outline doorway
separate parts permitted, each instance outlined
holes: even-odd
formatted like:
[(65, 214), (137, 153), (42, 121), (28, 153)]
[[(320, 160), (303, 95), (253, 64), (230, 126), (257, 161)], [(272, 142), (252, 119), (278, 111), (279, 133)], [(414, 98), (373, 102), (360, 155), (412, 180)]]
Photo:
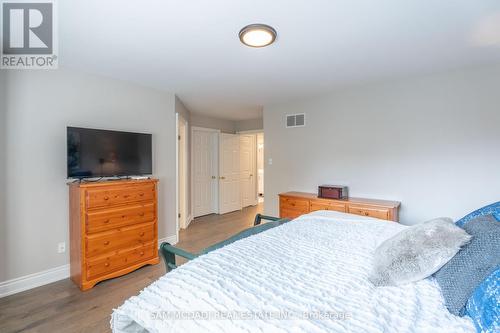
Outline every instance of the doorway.
[(191, 127), (191, 211), (194, 218), (211, 214), (224, 214), (242, 209), (251, 206), (255, 206), (262, 202), (264, 193), (263, 182), (264, 151), (263, 140), (263, 133), (259, 131), (243, 132), (234, 134), (224, 133), (217, 129), (197, 127)]
[(264, 202), (264, 133), (258, 133), (257, 136), (257, 189), (258, 201), (259, 203)]
[(241, 188), (241, 193), (242, 207), (255, 206), (257, 203), (257, 134), (240, 134), (240, 160), (241, 168), (240, 166), (241, 174), (240, 180)]
[(222, 133), (220, 135), (219, 152), (220, 150), (219, 167), (219, 214), (223, 214), (242, 209), (241, 205), (240, 162), (240, 138), (238, 134), (230, 134)]

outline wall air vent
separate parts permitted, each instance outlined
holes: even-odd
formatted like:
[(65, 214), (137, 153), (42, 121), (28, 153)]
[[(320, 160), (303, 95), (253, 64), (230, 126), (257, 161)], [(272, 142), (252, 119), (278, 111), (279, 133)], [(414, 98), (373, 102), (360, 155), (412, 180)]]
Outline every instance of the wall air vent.
[(305, 114), (296, 114), (292, 115), (287, 115), (286, 118), (286, 128), (300, 127), (304, 127), (305, 125)]

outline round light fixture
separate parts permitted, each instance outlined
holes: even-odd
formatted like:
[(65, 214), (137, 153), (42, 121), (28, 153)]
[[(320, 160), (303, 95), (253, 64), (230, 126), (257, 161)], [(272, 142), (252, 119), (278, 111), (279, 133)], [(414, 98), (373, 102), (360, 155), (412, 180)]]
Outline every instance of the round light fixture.
[(248, 46), (258, 48), (267, 46), (271, 44), (275, 41), (277, 34), (275, 29), (270, 26), (263, 24), (252, 24), (247, 26), (246, 26), (240, 30), (239, 35), (240, 41), (244, 44)]

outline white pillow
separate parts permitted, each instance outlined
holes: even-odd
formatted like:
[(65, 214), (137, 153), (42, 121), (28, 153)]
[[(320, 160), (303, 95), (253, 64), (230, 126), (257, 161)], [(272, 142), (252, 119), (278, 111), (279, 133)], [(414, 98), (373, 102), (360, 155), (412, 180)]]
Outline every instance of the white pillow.
[(421, 280), (433, 274), (449, 261), (472, 237), (463, 230), (454, 224), (451, 218), (438, 218), (408, 228), (383, 242), (375, 251), (372, 273), (370, 279), (375, 286), (389, 286), (400, 285)]

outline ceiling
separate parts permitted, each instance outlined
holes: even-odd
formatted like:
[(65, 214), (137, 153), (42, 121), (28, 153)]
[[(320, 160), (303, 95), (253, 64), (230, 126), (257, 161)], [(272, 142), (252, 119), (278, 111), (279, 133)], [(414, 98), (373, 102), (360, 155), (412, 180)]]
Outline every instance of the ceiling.
[[(339, 86), (406, 76), (468, 66), (476, 66), (500, 62), (500, 0), (445, 0), (433, 1), (411, 0), (254, 0), (250, 1), (220, 0), (171, 1), (167, 0), (59, 0), (59, 65), (128, 81), (176, 93), (193, 112), (237, 120), (256, 118), (262, 115), (262, 106), (325, 93)], [(268, 48), (257, 49), (243, 46), (238, 39), (238, 31), (249, 23), (267, 23), (278, 31), (277, 41)]]

